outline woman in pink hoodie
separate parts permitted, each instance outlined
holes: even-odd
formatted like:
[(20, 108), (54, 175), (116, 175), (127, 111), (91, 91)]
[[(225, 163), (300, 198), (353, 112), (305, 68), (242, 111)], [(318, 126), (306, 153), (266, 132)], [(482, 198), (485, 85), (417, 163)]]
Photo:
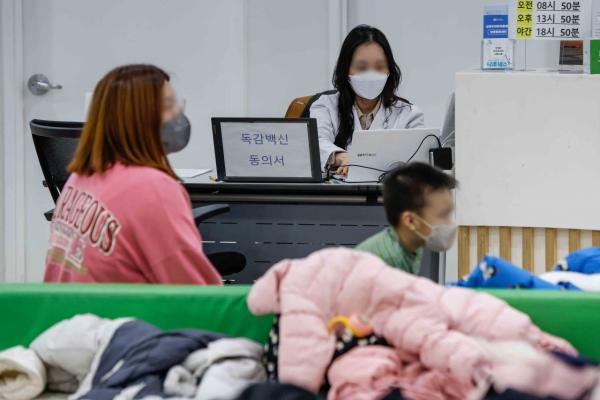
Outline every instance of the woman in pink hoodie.
[(180, 150), (187, 144), (190, 134), (190, 124), (178, 102), (167, 73), (153, 65), (127, 65), (114, 69), (101, 79), (95, 89), (89, 112), (75, 156), (69, 167), (71, 174), (60, 195), (53, 216), (45, 276), (45, 282), (113, 282), (203, 284), (221, 284), (220, 276), (203, 252), (200, 235), (193, 220), (189, 196), (170, 166), (166, 153)]

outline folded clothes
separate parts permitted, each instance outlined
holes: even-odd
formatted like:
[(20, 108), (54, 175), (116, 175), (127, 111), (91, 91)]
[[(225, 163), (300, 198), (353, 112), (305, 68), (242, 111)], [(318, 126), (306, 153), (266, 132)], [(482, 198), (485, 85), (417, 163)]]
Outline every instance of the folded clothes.
[(44, 365), (34, 351), (25, 348), (21, 346), (17, 346), (0, 352), (0, 399), (7, 400), (31, 400), (35, 398), (44, 391), (46, 384), (46, 373)]
[(559, 262), (555, 269), (557, 271), (566, 271), (577, 272), (585, 274), (595, 274), (600, 273), (600, 247), (590, 247), (592, 248), (587, 248), (576, 251), (570, 254), (564, 259)]
[(600, 273), (590, 274), (566, 271), (553, 271), (539, 275), (540, 278), (548, 282), (562, 286), (568, 283), (576, 286), (582, 290), (587, 291), (600, 291)]
[[(110, 320), (90, 314), (82, 314), (57, 323), (45, 331), (32, 342), (30, 350), (20, 347), (0, 353), (0, 400), (33, 400), (47, 388), (51, 392), (70, 393), (69, 399), (103, 400), (116, 399), (122, 400), (137, 399), (192, 399), (211, 400), (232, 399), (239, 395), (247, 386), (266, 380), (262, 347), (259, 343), (245, 338), (228, 338), (221, 334), (195, 329), (185, 329), (166, 331), (140, 320), (125, 318)], [(55, 399), (53, 394), (44, 394), (44, 399)]]
[(205, 400), (232, 399), (239, 395), (249, 385), (266, 381), (266, 373), (262, 361), (262, 347), (256, 342), (243, 338), (223, 338), (209, 343), (207, 347), (191, 353), (182, 364), (171, 368), (168, 373), (164, 383), (165, 394)]
[(532, 274), (526, 270), (516, 266), (501, 258), (492, 256), (485, 256), (481, 263), (468, 276), (457, 282), (450, 284), (452, 286), (476, 288), (519, 288), (523, 289), (568, 290), (580, 290), (577, 286), (569, 282), (565, 282), (561, 284), (552, 283)]
[(97, 363), (95, 359), (109, 344), (115, 331), (131, 319), (123, 318), (113, 320), (101, 318), (91, 314), (82, 314), (60, 322), (49, 328), (34, 340), (30, 347), (39, 357), (46, 367), (48, 391), (73, 393), (77, 391), (80, 386), (85, 383), (85, 379), (91, 369), (95, 369)]
[[(541, 351), (530, 344), (522, 341), (493, 341), (478, 339), (478, 344), (493, 362), (492, 367), (484, 370), (488, 377), (484, 380), (497, 393), (502, 393), (513, 390), (542, 398), (548, 397), (566, 400), (578, 400), (586, 398), (585, 394), (598, 388), (598, 380), (600, 373), (596, 363), (588, 359), (560, 352), (551, 352)], [(480, 386), (483, 392), (487, 392), (487, 386)], [(474, 396), (469, 398), (481, 399), (486, 397)]]
[(207, 346), (210, 342), (222, 338), (222, 334), (190, 329), (184, 329), (166, 332), (153, 325), (140, 320), (133, 320), (123, 324), (114, 332), (108, 346), (95, 358), (100, 361), (90, 371), (84, 382), (77, 392), (76, 397), (88, 400), (106, 400), (118, 398), (142, 398), (151, 396), (166, 397), (164, 391), (164, 378), (171, 367), (181, 364), (189, 354)]

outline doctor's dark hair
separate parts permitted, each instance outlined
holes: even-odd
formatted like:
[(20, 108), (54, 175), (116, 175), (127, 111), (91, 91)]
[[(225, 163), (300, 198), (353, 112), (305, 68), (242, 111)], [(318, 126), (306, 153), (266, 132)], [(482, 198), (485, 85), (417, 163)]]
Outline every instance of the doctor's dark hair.
[(351, 141), (354, 129), (354, 120), (352, 108), (355, 102), (355, 94), (350, 84), (349, 73), (351, 62), (356, 49), (361, 45), (367, 43), (376, 43), (381, 46), (386, 57), (389, 71), (389, 76), (380, 96), (382, 105), (387, 108), (392, 106), (399, 100), (404, 100), (395, 95), (396, 90), (400, 84), (402, 77), (401, 71), (394, 58), (390, 44), (384, 34), (377, 28), (366, 25), (359, 25), (349, 32), (342, 45), (333, 76), (333, 84), (339, 93), (338, 113), (339, 119), (339, 129), (336, 136), (335, 145), (341, 148), (346, 149), (349, 142)]
[(457, 186), (457, 182), (454, 177), (437, 168), (425, 163), (414, 162), (404, 165), (393, 170), (387, 174), (383, 182), (383, 201), (387, 219), (390, 224), (395, 227), (399, 224), (400, 217), (404, 211), (412, 211), (418, 213), (426, 206), (426, 196), (428, 192), (447, 189), (452, 190)]

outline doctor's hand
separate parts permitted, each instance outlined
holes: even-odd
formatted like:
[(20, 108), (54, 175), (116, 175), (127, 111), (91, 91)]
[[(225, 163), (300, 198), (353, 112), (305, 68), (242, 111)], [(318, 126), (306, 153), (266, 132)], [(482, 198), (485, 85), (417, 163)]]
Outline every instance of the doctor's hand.
[(348, 165), (350, 160), (349, 161), (349, 157), (348, 153), (345, 152), (335, 153), (335, 160), (334, 165), (338, 167), (336, 174), (339, 175), (347, 176), (348, 174), (349, 169)]

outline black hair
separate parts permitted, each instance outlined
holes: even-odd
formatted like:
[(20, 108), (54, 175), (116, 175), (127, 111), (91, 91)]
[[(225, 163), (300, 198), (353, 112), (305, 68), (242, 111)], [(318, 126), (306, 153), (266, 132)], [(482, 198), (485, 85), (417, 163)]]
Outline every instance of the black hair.
[(349, 77), (350, 64), (355, 51), (361, 44), (373, 42), (379, 44), (382, 48), (386, 57), (389, 71), (389, 76), (381, 94), (382, 105), (387, 108), (392, 106), (399, 100), (404, 100), (396, 95), (396, 90), (400, 84), (402, 77), (401, 71), (394, 59), (391, 47), (385, 35), (377, 28), (366, 25), (359, 25), (349, 32), (342, 45), (333, 76), (333, 85), (339, 93), (338, 113), (339, 119), (339, 127), (335, 141), (336, 146), (345, 149), (351, 141), (354, 129), (354, 121), (352, 109), (355, 102), (355, 94), (350, 84)]
[(400, 215), (405, 211), (410, 211), (419, 212), (426, 204), (425, 194), (427, 190), (431, 190), (435, 191), (443, 189), (453, 190), (458, 184), (454, 177), (439, 169), (424, 163), (415, 162), (404, 165), (393, 170), (387, 174), (383, 182), (383, 201), (387, 219), (390, 224), (395, 227), (399, 224)]

